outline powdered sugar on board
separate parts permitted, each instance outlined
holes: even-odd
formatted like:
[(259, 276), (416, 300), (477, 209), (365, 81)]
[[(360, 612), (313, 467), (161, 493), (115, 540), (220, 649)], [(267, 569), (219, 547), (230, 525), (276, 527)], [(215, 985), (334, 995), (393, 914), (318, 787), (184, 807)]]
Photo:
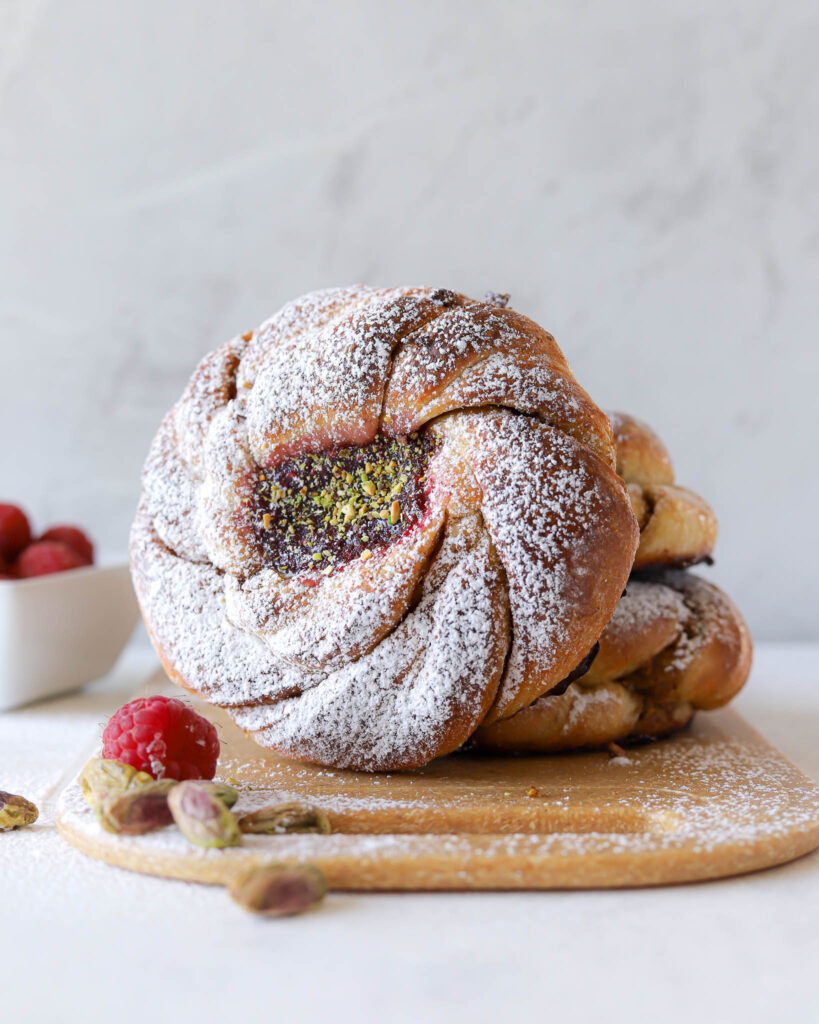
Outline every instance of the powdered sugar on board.
[[(458, 755), (440, 760), (415, 773), (374, 776), (297, 764), (256, 748), (226, 721), (216, 719), (225, 740), (220, 772), (254, 788), (241, 788), (237, 812), (288, 799), (309, 802), (326, 810), (335, 830), (331, 836), (247, 836), (242, 847), (217, 852), (195, 849), (172, 827), (143, 837), (121, 838), (102, 831), (73, 782), (61, 798), (58, 823), (66, 839), (90, 854), (133, 869), (201, 881), (223, 882), (258, 860), (308, 860), (320, 865), (335, 888), (535, 888), (657, 884), (741, 873), (788, 860), (819, 846), (819, 789), (730, 711), (700, 716), (692, 731), (668, 741), (633, 749), (614, 772), (607, 753), (527, 758), (488, 758)], [(538, 790), (537, 798), (525, 796), (530, 785)]]

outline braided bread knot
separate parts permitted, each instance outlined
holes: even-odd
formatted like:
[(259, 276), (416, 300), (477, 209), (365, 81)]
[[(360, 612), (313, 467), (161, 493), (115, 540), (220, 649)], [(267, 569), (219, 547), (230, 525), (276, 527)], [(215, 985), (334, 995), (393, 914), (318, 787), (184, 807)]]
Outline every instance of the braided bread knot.
[(477, 302), (447, 290), (352, 288), (312, 293), (286, 306), (264, 325), (207, 355), (157, 434), (143, 474), (143, 494), (132, 535), (132, 569), (148, 629), (172, 679), (226, 710), (263, 745), (324, 764), (372, 770), (414, 768), (461, 745), (479, 725), (510, 717), (566, 677), (594, 644), (613, 613), (628, 577), (640, 535), (628, 495), (616, 472), (611, 424), (575, 380), (554, 339), (531, 320), (495, 301)]
[(744, 685), (751, 667), (751, 641), (744, 619), (730, 598), (717, 587), (692, 573), (667, 569), (642, 579), (632, 579), (612, 618), (600, 637), (598, 652), (588, 671), (559, 695), (542, 697), (507, 719), (477, 730), (472, 742), (484, 749), (548, 752), (598, 746), (614, 741), (657, 739), (685, 726), (697, 710), (711, 710), (726, 705)]
[(697, 710), (711, 710), (727, 704), (744, 685), (750, 672), (752, 644), (744, 618), (729, 597), (716, 586), (677, 567), (710, 560), (717, 532), (716, 518), (707, 503), (694, 492), (675, 485), (670, 452), (650, 426), (629, 415), (617, 411), (610, 414), (615, 439), (617, 472), (626, 483), (641, 533), (629, 586), (599, 639), (596, 651), (561, 685), (511, 716), (476, 730), (471, 745), (483, 749), (548, 752), (598, 746), (615, 742), (661, 738), (687, 725)]
[(710, 560), (717, 537), (717, 521), (712, 509), (702, 497), (689, 489), (676, 485), (671, 457), (663, 442), (650, 426), (623, 412), (611, 412), (610, 416), (615, 438), (617, 472), (625, 481), (640, 530), (640, 541), (634, 564), (633, 571), (674, 567), (681, 568)]

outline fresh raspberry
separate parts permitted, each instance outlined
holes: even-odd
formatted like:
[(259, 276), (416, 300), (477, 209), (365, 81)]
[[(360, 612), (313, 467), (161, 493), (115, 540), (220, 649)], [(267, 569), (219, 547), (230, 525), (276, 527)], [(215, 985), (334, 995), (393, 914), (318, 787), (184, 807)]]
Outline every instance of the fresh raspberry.
[(19, 507), (9, 504), (0, 504), (0, 562), (4, 559), (10, 562), (14, 560), (17, 556), (31, 541), (31, 530), (29, 522), (25, 514)]
[(217, 732), (212, 724), (179, 699), (160, 696), (135, 699), (119, 709), (109, 720), (103, 733), (103, 758), (122, 761), (159, 779), (164, 777), (180, 780), (213, 779), (220, 748)]
[(12, 581), (17, 579), (17, 577), (7, 572), (0, 572), (0, 581)]
[(13, 569), (20, 578), (27, 578), (63, 572), (67, 570), (83, 567), (87, 564), (85, 560), (67, 545), (56, 541), (37, 541), (25, 548), (18, 558)]
[(70, 525), (55, 525), (44, 532), (38, 540), (45, 541), (57, 541), (65, 544), (82, 557), (87, 564), (93, 564), (94, 558), (94, 547), (92, 542), (86, 534), (78, 528)]

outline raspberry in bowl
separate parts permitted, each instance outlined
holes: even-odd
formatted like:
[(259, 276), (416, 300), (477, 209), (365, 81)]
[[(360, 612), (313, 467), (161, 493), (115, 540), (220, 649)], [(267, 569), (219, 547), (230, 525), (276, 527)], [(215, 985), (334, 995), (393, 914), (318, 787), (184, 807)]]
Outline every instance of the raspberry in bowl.
[(31, 541), (31, 527), (27, 516), (18, 506), (7, 503), (0, 503), (0, 565), (10, 565)]
[(16, 504), (0, 503), (0, 711), (72, 689), (103, 676), (111, 669), (128, 640), (139, 615), (127, 565), (95, 566), (93, 545), (85, 532), (77, 527), (57, 526), (35, 537), (29, 517)]
[(21, 552), (13, 566), (15, 576), (20, 579), (24, 579), (55, 574), (84, 567), (90, 564), (72, 548), (60, 541), (38, 540), (27, 547)]

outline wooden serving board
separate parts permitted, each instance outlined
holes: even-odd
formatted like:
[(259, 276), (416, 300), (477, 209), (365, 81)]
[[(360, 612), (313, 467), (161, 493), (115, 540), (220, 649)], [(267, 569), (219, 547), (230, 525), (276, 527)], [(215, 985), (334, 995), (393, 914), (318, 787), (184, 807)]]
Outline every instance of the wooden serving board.
[(786, 862), (819, 847), (819, 788), (731, 710), (698, 715), (691, 729), (669, 740), (628, 750), (626, 758), (610, 758), (606, 752), (526, 757), (451, 755), (415, 772), (376, 775), (328, 769), (293, 762), (256, 746), (217, 709), (197, 705), (218, 727), (223, 748), (217, 776), (242, 784), (238, 811), (286, 801), (309, 802), (326, 810), (334, 830), (332, 835), (246, 836), (241, 847), (206, 852), (190, 845), (174, 827), (133, 839), (108, 834), (100, 828), (74, 781), (62, 795), (57, 824), (64, 837), (81, 851), (120, 867), (190, 881), (225, 884), (250, 865), (267, 861), (309, 861), (323, 868), (331, 888), (353, 890), (446, 890), (579, 888), (660, 885), (740, 874)]

